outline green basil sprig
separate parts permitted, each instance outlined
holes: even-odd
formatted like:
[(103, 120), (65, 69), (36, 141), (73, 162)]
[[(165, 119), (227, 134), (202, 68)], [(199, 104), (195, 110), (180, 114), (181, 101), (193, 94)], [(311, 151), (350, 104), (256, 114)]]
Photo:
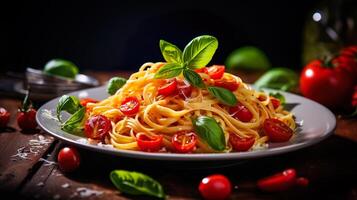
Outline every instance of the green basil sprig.
[(218, 151), (222, 151), (225, 149), (226, 145), (224, 134), (224, 133), (221, 127), (216, 121), (215, 119), (207, 116), (200, 116), (192, 120), (193, 126), (195, 131), (199, 136), (201, 138), (206, 141), (211, 148)]
[(58, 104), (57, 105), (56, 111), (57, 117), (60, 122), (62, 122), (60, 115), (62, 111), (66, 111), (71, 114), (73, 114), (79, 109), (82, 107), (78, 98), (74, 96), (63, 95), (59, 100)]
[(183, 72), (186, 74), (185, 79), (189, 82), (196, 87), (203, 88), (203, 83), (202, 78), (195, 72), (191, 70), (198, 69), (206, 66), (211, 60), (215, 52), (218, 47), (218, 41), (215, 37), (207, 35), (203, 35), (195, 38), (190, 42), (186, 46), (183, 52), (175, 45), (160, 39), (160, 49), (167, 63), (158, 70), (155, 75), (155, 79), (161, 79), (172, 78), (178, 76)]
[(284, 95), (280, 94), (282, 93), (276, 92), (272, 92), (268, 94), (270, 95), (268, 96), (270, 96), (274, 97), (280, 101), (281, 105), (284, 105), (286, 103), (286, 99), (285, 99)]
[(124, 193), (135, 195), (146, 195), (153, 196), (159, 198), (165, 198), (165, 194), (163, 188), (160, 183), (155, 180), (152, 178), (144, 174), (138, 172), (122, 170), (115, 170), (110, 173), (110, 178), (112, 182), (118, 190)]
[(83, 129), (83, 120), (85, 115), (86, 109), (85, 107), (82, 107), (77, 111), (67, 120), (62, 125), (62, 130), (63, 130), (70, 133), (74, 134), (78, 134), (82, 133)]
[(228, 106), (234, 106), (236, 105), (238, 101), (236, 97), (231, 91), (221, 87), (219, 87), (212, 86), (207, 88), (210, 94), (215, 97), (222, 103)]
[(261, 76), (254, 84), (258, 89), (263, 88), (268, 88), (277, 89), (285, 91), (293, 91), (297, 86), (299, 81), (299, 77), (298, 76), (295, 72), (290, 69), (286, 68), (275, 68), (270, 70)]
[(119, 90), (127, 81), (127, 79), (120, 77), (114, 77), (110, 79), (107, 86), (107, 91), (110, 95), (114, 95), (118, 89)]

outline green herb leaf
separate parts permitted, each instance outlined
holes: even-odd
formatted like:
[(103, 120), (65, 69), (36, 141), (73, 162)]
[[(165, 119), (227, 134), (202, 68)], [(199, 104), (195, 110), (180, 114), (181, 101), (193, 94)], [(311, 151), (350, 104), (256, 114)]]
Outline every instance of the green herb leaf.
[(78, 110), (82, 107), (78, 98), (74, 96), (63, 95), (59, 100), (58, 104), (57, 105), (56, 111), (58, 120), (61, 122), (62, 122), (60, 115), (62, 111), (66, 111), (71, 114), (75, 113)]
[(110, 79), (107, 86), (107, 91), (110, 95), (114, 95), (117, 91), (118, 90), (127, 82), (127, 79), (120, 77), (114, 77)]
[(67, 132), (74, 134), (78, 134), (82, 133), (83, 127), (83, 120), (85, 115), (86, 109), (85, 107), (82, 107), (71, 116), (62, 126), (62, 130), (66, 131)]
[(29, 98), (30, 90), (28, 89), (26, 93), (26, 95), (22, 103), (22, 105), (20, 109), (22, 112), (27, 112), (32, 106), (31, 100)]
[(195, 38), (186, 46), (183, 52), (183, 61), (190, 69), (194, 69), (201, 68), (207, 65), (211, 60), (215, 52), (218, 47), (218, 42), (216, 38), (212, 36), (207, 35), (203, 35)]
[(183, 66), (181, 64), (175, 63), (168, 63), (161, 67), (156, 73), (154, 77), (156, 79), (164, 79), (176, 77), (176, 76), (180, 75), (183, 69)]
[(258, 89), (263, 88), (270, 88), (277, 89), (285, 91), (291, 91), (295, 89), (297, 87), (299, 78), (297, 74), (293, 71), (287, 68), (275, 68), (270, 70), (261, 76), (254, 84)]
[(77, 66), (73, 63), (67, 60), (61, 59), (55, 59), (48, 61), (44, 68), (43, 72), (47, 74), (52, 75), (64, 77), (74, 79), (78, 72), (79, 71)]
[(201, 138), (207, 142), (211, 148), (218, 151), (222, 151), (225, 149), (226, 145), (225, 140), (224, 133), (220, 125), (216, 122), (214, 118), (209, 117), (205, 116), (200, 116), (195, 119), (192, 120), (193, 126), (195, 131), (199, 136)]
[(169, 63), (182, 63), (182, 51), (175, 45), (168, 42), (164, 40), (160, 40), (160, 49), (165, 60)]
[(161, 184), (152, 178), (144, 174), (138, 172), (122, 170), (115, 170), (110, 173), (110, 178), (112, 182), (118, 190), (124, 193), (135, 195), (148, 195), (153, 196), (159, 198), (165, 198), (165, 194), (161, 185)]
[(221, 87), (210, 86), (209, 88), (208, 86), (208, 90), (211, 95), (215, 97), (222, 103), (229, 106), (235, 106), (237, 103), (238, 102), (236, 97), (231, 91)]
[(195, 87), (201, 88), (205, 88), (205, 85), (200, 75), (194, 71), (189, 69), (184, 69), (183, 71), (183, 75), (186, 80), (192, 85)]
[(275, 93), (271, 92), (273, 93), (269, 93), (269, 96), (275, 97), (275, 98), (279, 99), (279, 100), (282, 106), (283, 105), (287, 102), (286, 101), (285, 98), (282, 94), (278, 92), (273, 92)]

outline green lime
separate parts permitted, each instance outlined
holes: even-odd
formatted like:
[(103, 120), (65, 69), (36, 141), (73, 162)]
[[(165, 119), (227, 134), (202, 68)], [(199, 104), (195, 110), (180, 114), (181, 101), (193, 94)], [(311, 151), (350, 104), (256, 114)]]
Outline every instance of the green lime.
[(236, 49), (232, 52), (227, 58), (225, 63), (227, 68), (230, 69), (237, 69), (256, 70), (265, 70), (271, 67), (271, 65), (267, 57), (263, 51), (253, 46), (247, 46)]
[(54, 59), (47, 62), (47, 63), (44, 68), (43, 72), (50, 75), (59, 76), (74, 79), (78, 72), (79, 71), (77, 66), (73, 63), (67, 60), (59, 59)]

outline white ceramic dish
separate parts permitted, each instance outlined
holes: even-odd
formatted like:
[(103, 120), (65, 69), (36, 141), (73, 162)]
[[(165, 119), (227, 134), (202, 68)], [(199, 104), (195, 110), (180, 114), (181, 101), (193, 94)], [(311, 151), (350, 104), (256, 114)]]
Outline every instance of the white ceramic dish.
[[(236, 161), (263, 157), (285, 153), (297, 150), (314, 144), (326, 138), (333, 133), (336, 124), (336, 120), (333, 113), (323, 106), (313, 101), (291, 93), (280, 92), (285, 96), (288, 106), (292, 106), (291, 112), (293, 112), (296, 118), (296, 121), (300, 126), (297, 132), (289, 142), (281, 143), (270, 143), (268, 148), (246, 152), (218, 153), (192, 154), (164, 153), (151, 153), (127, 150), (120, 150), (110, 147), (100, 146), (86, 143), (84, 138), (61, 131), (59, 122), (49, 115), (55, 116), (56, 106), (59, 98), (54, 99), (46, 103), (38, 110), (36, 118), (39, 125), (42, 129), (57, 138), (76, 146), (99, 152), (120, 156), (142, 159), (181, 161), (198, 161), (229, 160)], [(107, 97), (106, 89), (103, 85), (102, 87), (92, 88), (70, 93), (81, 98), (88, 97), (96, 99), (103, 99)]]

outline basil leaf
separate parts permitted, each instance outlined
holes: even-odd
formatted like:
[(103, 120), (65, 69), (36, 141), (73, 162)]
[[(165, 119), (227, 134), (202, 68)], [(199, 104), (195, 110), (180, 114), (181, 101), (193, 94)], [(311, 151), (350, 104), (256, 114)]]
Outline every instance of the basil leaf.
[(168, 42), (164, 40), (160, 40), (160, 49), (165, 60), (169, 63), (182, 63), (182, 51), (175, 45)]
[(211, 95), (215, 97), (222, 103), (229, 106), (235, 106), (237, 103), (238, 102), (236, 97), (231, 91), (221, 87), (210, 86), (209, 88), (208, 86), (208, 90)]
[(46, 74), (64, 77), (74, 79), (78, 72), (79, 71), (77, 66), (73, 63), (67, 60), (61, 59), (54, 59), (47, 62), (47, 63), (44, 68), (43, 72)]
[(225, 149), (226, 145), (225, 140), (224, 133), (221, 127), (216, 121), (215, 119), (210, 117), (204, 116), (200, 116), (198, 117), (192, 121), (195, 132), (204, 140), (208, 143), (211, 148), (218, 151), (222, 151)]
[(295, 89), (297, 87), (299, 78), (297, 74), (293, 71), (287, 68), (275, 68), (270, 70), (261, 76), (254, 84), (258, 89), (263, 88), (270, 88), (277, 89), (285, 91), (291, 91)]
[(275, 97), (276, 99), (280, 99), (279, 100), (282, 106), (283, 105), (286, 103), (285, 97), (281, 94), (282, 93), (276, 92), (274, 93), (269, 93), (269, 96)]
[(218, 47), (218, 41), (215, 37), (207, 35), (203, 35), (195, 38), (186, 46), (183, 52), (183, 61), (188, 67), (192, 69), (201, 68), (205, 66), (209, 63)]
[(118, 90), (127, 82), (127, 79), (120, 77), (114, 77), (110, 79), (107, 86), (107, 91), (110, 95), (114, 95), (117, 91)]
[(71, 116), (62, 126), (62, 130), (73, 134), (77, 134), (81, 133), (83, 129), (83, 125), (82, 121), (83, 121), (85, 115), (86, 109), (85, 107), (82, 107)]
[(181, 64), (175, 63), (168, 63), (161, 67), (156, 73), (154, 77), (156, 79), (163, 79), (172, 78), (177, 76), (181, 74), (183, 67)]
[(56, 108), (57, 117), (60, 122), (62, 121), (60, 115), (62, 111), (66, 111), (71, 114), (75, 113), (76, 111), (82, 107), (78, 98), (74, 96), (63, 95), (59, 100), (59, 101)]
[(186, 80), (192, 85), (199, 88), (205, 88), (205, 85), (200, 75), (194, 71), (189, 69), (184, 69), (183, 71), (183, 75)]
[(138, 172), (122, 170), (115, 170), (110, 173), (110, 179), (117, 189), (124, 193), (135, 195), (148, 195), (160, 198), (165, 198), (165, 194), (161, 185), (161, 184), (152, 178), (144, 174)]

